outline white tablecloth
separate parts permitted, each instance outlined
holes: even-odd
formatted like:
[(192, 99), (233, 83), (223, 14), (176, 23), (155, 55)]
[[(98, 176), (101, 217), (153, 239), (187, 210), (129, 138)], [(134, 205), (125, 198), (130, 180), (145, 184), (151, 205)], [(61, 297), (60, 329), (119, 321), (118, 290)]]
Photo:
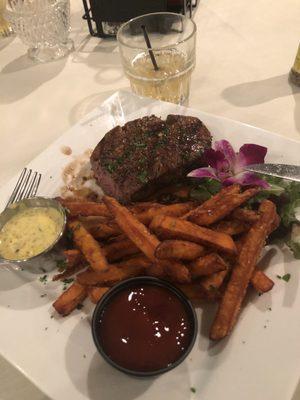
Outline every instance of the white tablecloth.
[[(201, 0), (195, 18), (198, 28), (197, 47), (197, 65), (193, 75), (190, 103), (192, 107), (261, 127), (295, 139), (300, 139), (300, 89), (288, 84), (288, 73), (293, 63), (300, 37), (300, 0)], [(15, 37), (0, 41), (0, 185), (4, 183), (49, 144), (117, 89), (129, 89), (128, 82), (123, 74), (115, 41), (92, 38), (88, 35), (86, 23), (81, 19), (83, 12), (81, 0), (72, 0), (72, 37), (75, 43), (75, 51), (67, 58), (50, 64), (35, 64), (27, 58), (25, 46)], [(45, 400), (44, 395), (4, 360), (0, 358), (0, 399)], [(300, 399), (299, 392), (292, 400)], [(66, 393), (63, 398), (68, 398)]]

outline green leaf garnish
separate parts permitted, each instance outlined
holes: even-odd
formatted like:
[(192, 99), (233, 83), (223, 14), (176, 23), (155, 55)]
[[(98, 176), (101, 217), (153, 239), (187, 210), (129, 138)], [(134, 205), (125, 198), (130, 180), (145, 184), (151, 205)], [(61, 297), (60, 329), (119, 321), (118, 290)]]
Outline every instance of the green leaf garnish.
[(63, 283), (66, 284), (72, 283), (74, 280), (74, 278), (67, 278), (63, 280)]
[(57, 260), (56, 263), (58, 271), (60, 272), (64, 271), (67, 267), (67, 263), (66, 260)]
[(39, 281), (45, 284), (46, 284), (48, 276), (47, 275), (43, 275), (43, 276), (39, 278)]
[(277, 274), (277, 278), (280, 279), (285, 280), (283, 281), (288, 282), (290, 280), (291, 276), (291, 275), (292, 274), (288, 273), (282, 276), (278, 275)]
[(149, 179), (148, 177), (148, 173), (145, 169), (144, 171), (141, 171), (137, 176), (139, 180), (143, 183), (147, 183)]
[(209, 178), (205, 178), (201, 180), (201, 184), (199, 184), (194, 188), (191, 190), (190, 195), (191, 198), (201, 202), (203, 202), (207, 200), (217, 193), (221, 190), (221, 183), (215, 180)]
[(288, 273), (282, 276), (282, 280), (285, 280), (283, 281), (288, 282), (290, 280), (291, 276), (291, 275), (292, 274)]

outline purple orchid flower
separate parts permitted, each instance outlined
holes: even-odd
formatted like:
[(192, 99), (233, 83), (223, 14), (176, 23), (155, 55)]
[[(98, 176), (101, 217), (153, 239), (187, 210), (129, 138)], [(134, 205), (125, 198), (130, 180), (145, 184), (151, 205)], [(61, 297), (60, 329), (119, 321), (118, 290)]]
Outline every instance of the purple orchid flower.
[(259, 178), (255, 173), (251, 172), (245, 171), (244, 167), (252, 164), (263, 163), (267, 152), (267, 148), (256, 144), (245, 144), (240, 148), (238, 153), (236, 153), (230, 143), (226, 140), (222, 140), (215, 142), (214, 149), (209, 149), (205, 151), (204, 156), (209, 167), (200, 168), (192, 171), (188, 174), (188, 177), (203, 178), (209, 178), (217, 180), (221, 182), (223, 186), (227, 186), (236, 183), (243, 186), (252, 185), (259, 186), (263, 188), (268, 188), (269, 184), (264, 180)]

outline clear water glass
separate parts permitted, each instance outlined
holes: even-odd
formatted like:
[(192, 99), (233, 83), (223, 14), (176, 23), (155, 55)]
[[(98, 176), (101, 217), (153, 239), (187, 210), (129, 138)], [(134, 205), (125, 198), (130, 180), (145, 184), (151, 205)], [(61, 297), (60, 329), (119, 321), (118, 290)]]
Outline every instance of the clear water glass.
[(29, 57), (40, 62), (46, 62), (58, 59), (63, 57), (73, 50), (73, 42), (69, 39), (70, 25), (70, 0), (10, 0), (5, 11), (5, 15), (16, 33), (25, 45), (29, 46), (28, 53)]
[(0, 39), (11, 35), (13, 32), (12, 28), (11, 27), (4, 17), (4, 11), (6, 7), (6, 0), (0, 0)]
[[(117, 34), (119, 49), (124, 70), (126, 75), (129, 79), (132, 90), (139, 95), (149, 97), (174, 103), (187, 105), (190, 91), (191, 74), (195, 66), (196, 25), (193, 21), (184, 15), (178, 14), (161, 12), (144, 15), (133, 19), (122, 25)], [(143, 27), (145, 25), (151, 44), (151, 50), (154, 56), (158, 66), (158, 70), (155, 69), (151, 60), (151, 55), (144, 38)]]

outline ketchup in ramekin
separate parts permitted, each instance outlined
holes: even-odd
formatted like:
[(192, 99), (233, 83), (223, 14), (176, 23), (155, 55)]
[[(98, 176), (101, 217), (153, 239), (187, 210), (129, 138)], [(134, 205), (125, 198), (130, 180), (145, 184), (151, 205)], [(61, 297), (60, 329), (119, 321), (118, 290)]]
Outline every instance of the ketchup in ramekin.
[(189, 353), (194, 343), (197, 332), (197, 320), (193, 307), (183, 293), (169, 283), (152, 277), (140, 277), (127, 280), (112, 288), (97, 305), (93, 317), (92, 330), (95, 343), (100, 353), (110, 364), (126, 373), (141, 376), (150, 376), (165, 372), (177, 366)]

